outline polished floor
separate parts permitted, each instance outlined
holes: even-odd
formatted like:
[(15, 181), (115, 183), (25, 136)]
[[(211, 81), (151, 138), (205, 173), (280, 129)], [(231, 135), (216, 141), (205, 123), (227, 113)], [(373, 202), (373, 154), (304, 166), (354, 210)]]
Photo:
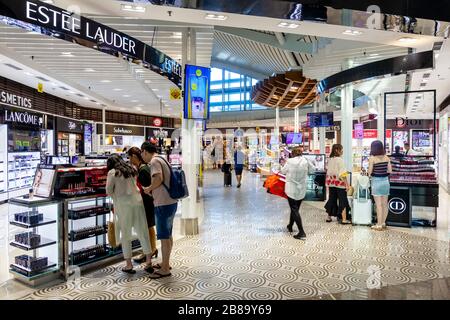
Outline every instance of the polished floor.
[(0, 289), (0, 298), (41, 299), (214, 299), (441, 299), (450, 299), (449, 291), (450, 285), (449, 231), (447, 222), (448, 206), (439, 213), (445, 215), (439, 228), (430, 230), (417, 228), (411, 229), (391, 228), (383, 232), (372, 231), (367, 227), (324, 223), (326, 215), (322, 208), (324, 203), (303, 203), (301, 213), (307, 235), (307, 241), (296, 240), (287, 232), (288, 206), (286, 200), (267, 194), (258, 175), (245, 172), (243, 188), (224, 188), (221, 173), (208, 172), (204, 181), (205, 215), (199, 236), (184, 237), (175, 242), (172, 264), (173, 268), (173, 277), (156, 280), (151, 280), (142, 268), (133, 276), (120, 273), (121, 264), (112, 265), (85, 275), (75, 281), (35, 290), (13, 287), (19, 285), (9, 280)]

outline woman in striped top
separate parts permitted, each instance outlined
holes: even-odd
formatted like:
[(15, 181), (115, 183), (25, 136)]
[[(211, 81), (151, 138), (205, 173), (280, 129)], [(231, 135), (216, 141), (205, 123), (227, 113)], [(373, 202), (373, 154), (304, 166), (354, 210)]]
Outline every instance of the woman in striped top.
[(371, 143), (371, 151), (369, 161), (369, 169), (368, 173), (371, 178), (371, 191), (376, 203), (377, 220), (377, 224), (371, 227), (375, 230), (382, 230), (387, 227), (385, 223), (388, 213), (388, 198), (390, 190), (389, 176), (392, 171), (392, 168), (390, 160), (385, 154), (385, 149), (383, 143), (378, 140)]

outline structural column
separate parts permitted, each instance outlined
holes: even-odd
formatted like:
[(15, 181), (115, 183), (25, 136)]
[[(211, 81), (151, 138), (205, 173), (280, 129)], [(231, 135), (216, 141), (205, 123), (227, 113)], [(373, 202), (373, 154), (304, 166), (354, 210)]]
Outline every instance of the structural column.
[[(200, 121), (182, 118), (182, 149), (183, 169), (186, 175), (186, 181), (189, 191), (189, 196), (181, 201), (181, 231), (186, 235), (193, 235), (198, 234), (199, 217), (200, 211), (197, 204), (199, 197), (198, 185), (200, 160), (201, 144), (203, 125)], [(196, 37), (195, 30), (190, 27), (183, 31), (182, 40), (182, 59), (183, 66), (186, 64), (196, 64)]]
[(344, 151), (343, 157), (345, 166), (348, 171), (352, 171), (353, 164), (352, 159), (353, 158), (352, 151), (352, 141), (353, 119), (353, 84), (348, 84), (343, 87), (341, 94), (341, 143), (343, 147)]
[[(326, 136), (326, 128), (324, 127), (320, 127), (319, 130), (319, 146), (320, 154), (325, 154)], [(324, 96), (322, 95), (319, 100), (319, 112), (325, 112), (326, 110), (326, 106)]]
[[(313, 129), (313, 142), (312, 147), (313, 151), (319, 149), (319, 128), (315, 127)], [(313, 112), (315, 113), (319, 111), (319, 104), (317, 100), (316, 100), (313, 105)]]
[(384, 111), (384, 107), (383, 94), (382, 96), (381, 94), (377, 96), (376, 101), (376, 109), (378, 113), (377, 118), (377, 129), (378, 139), (384, 143), (385, 143), (384, 139), (385, 131), (385, 125), (384, 120), (385, 116)]
[(299, 133), (300, 131), (300, 117), (299, 115), (300, 111), (299, 107), (296, 107), (294, 110), (294, 131), (295, 133)]
[(102, 135), (103, 143), (100, 147), (104, 150), (104, 146), (106, 146), (106, 107), (103, 107), (102, 112)]

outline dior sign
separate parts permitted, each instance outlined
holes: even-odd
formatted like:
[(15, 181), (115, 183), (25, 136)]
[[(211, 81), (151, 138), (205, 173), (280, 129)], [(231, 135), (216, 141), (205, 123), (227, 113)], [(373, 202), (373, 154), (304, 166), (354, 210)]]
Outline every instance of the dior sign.
[(14, 111), (5, 110), (5, 122), (8, 123), (21, 124), (26, 125), (37, 126), (41, 126), (43, 122), (43, 119), (39, 115), (26, 112)]

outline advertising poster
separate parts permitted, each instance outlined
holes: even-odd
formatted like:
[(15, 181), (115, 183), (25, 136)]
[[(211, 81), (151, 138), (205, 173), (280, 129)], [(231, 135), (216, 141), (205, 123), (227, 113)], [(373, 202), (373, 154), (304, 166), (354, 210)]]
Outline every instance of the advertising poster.
[(185, 73), (184, 102), (184, 119), (190, 119), (205, 120), (209, 119), (209, 97), (210, 75), (210, 69), (191, 65), (186, 65)]

